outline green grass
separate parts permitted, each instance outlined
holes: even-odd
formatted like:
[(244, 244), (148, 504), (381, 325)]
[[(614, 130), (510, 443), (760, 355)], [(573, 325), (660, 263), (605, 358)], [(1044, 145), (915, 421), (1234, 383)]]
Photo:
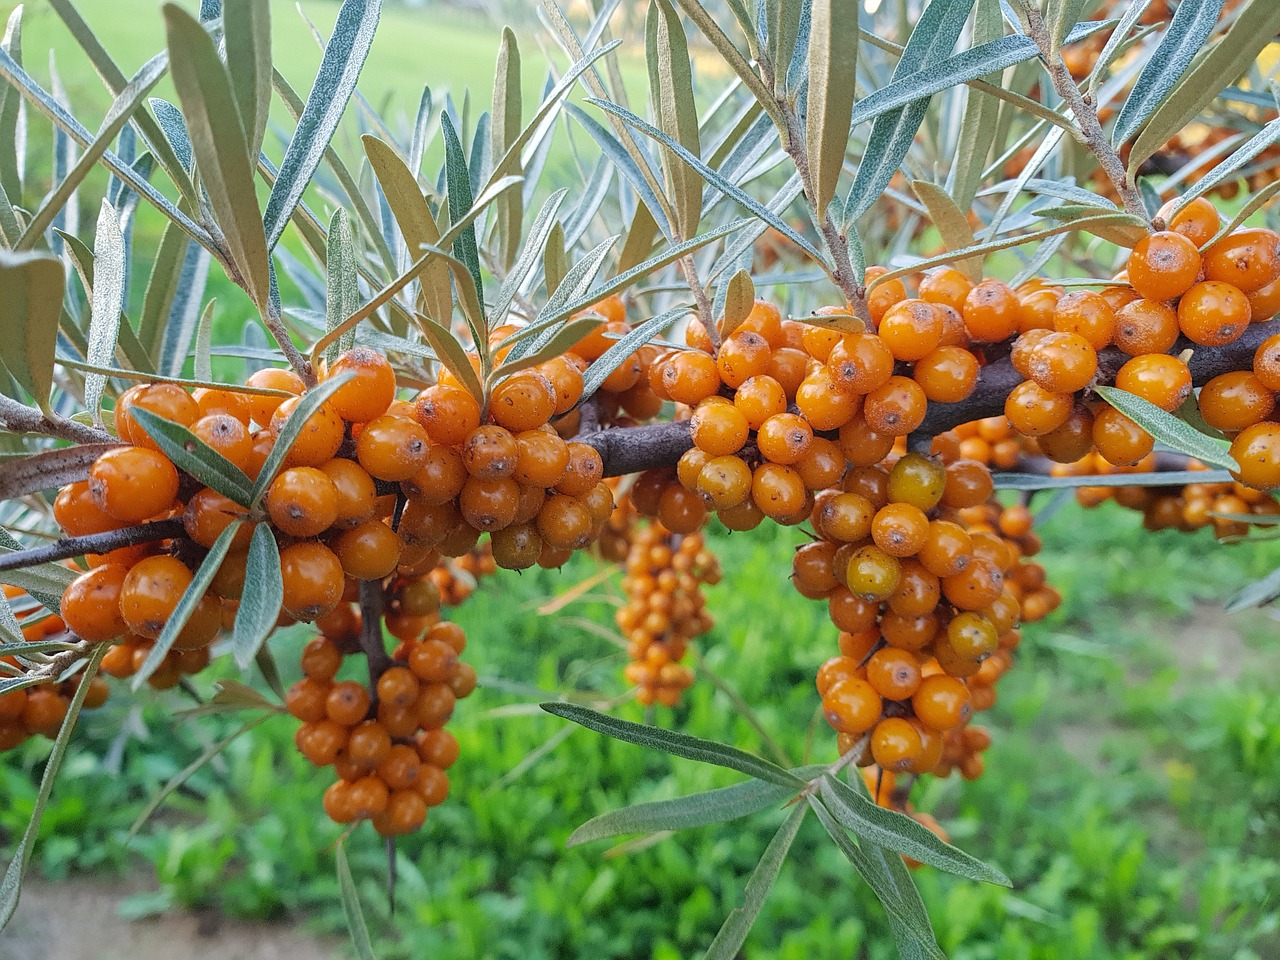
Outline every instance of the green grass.
[[(1070, 507), (1047, 524), (1043, 560), (1068, 599), (1050, 621), (1031, 627), (988, 723), (996, 735), (983, 779), (923, 783), (917, 802), (938, 815), (961, 847), (1005, 869), (1016, 885), (1010, 892), (923, 870), (916, 874), (943, 945), (955, 959), (1272, 957), (1280, 947), (1280, 705), (1271, 620), (1257, 612), (1223, 620), (1206, 605), (1280, 562), (1280, 545), (1218, 547), (1206, 536), (1142, 535), (1133, 515), (1111, 508), (1084, 514)], [(463, 745), (451, 797), (420, 834), (400, 844), (398, 907), (393, 919), (385, 905), (383, 847), (366, 828), (351, 838), (351, 856), (381, 957), (683, 957), (699, 954), (732, 907), (780, 815), (689, 832), (626, 853), (601, 842), (566, 851), (567, 834), (590, 816), (626, 803), (707, 789), (736, 779), (723, 771), (655, 755), (579, 730), (510, 783), (502, 778), (565, 725), (533, 708), (540, 694), (502, 692), (501, 680), (551, 692), (566, 688), (620, 691), (618, 651), (575, 618), (608, 625), (611, 609), (601, 601), (575, 605), (556, 618), (537, 617), (529, 607), (591, 573), (594, 563), (584, 558), (559, 575), (540, 572), (491, 580), (455, 616), (469, 631), (467, 657), (489, 683), (461, 706), (452, 725)], [(130, 707), (123, 696), (87, 720), (47, 815), (36, 863), (47, 874), (148, 864), (162, 893), (130, 904), (137, 909), (209, 905), (238, 916), (288, 916), (318, 931), (341, 930), (330, 848), (340, 831), (318, 813), (325, 777), (304, 764), (291, 745), (293, 721), (279, 718), (239, 741), (177, 796), (131, 845), (124, 833), (152, 791), (234, 722), (208, 719), (176, 725), (163, 707), (181, 705), (171, 696), (148, 699), (140, 715), (149, 735), (118, 738)], [(710, 594), (718, 625), (702, 643), (708, 662), (751, 702), (765, 728), (799, 761), (816, 704), (812, 672), (835, 646), (821, 607), (792, 594), (782, 576), (792, 532), (768, 530), (714, 540), (727, 576)], [(747, 947), (746, 957), (893, 957), (883, 913), (813, 823), (807, 824)], [(660, 711), (657, 722), (760, 751), (753, 728), (704, 679), (678, 711)], [(1, 826), (14, 832), (29, 810), (42, 744), (0, 764)], [(275, 643), (282, 664), (293, 662), (301, 636)], [(834, 747), (824, 728), (815, 736), (815, 758), (830, 758)], [(117, 745), (118, 771), (103, 763)]]

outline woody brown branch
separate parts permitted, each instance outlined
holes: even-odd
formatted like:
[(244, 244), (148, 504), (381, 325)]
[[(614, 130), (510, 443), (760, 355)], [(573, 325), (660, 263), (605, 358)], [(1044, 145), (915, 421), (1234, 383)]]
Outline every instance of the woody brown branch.
[(105, 554), (117, 549), (184, 536), (184, 526), (182, 519), (166, 519), (87, 536), (63, 538), (43, 546), (0, 555), (0, 572), (29, 567), (48, 562), (53, 562), (89, 554)]
[[(689, 422), (685, 420), (626, 428), (612, 428), (580, 437), (581, 441), (595, 448), (603, 459), (605, 476), (619, 476), (657, 468), (674, 467), (681, 455), (693, 446)], [(930, 438), (965, 423), (1003, 414), (1005, 401), (1012, 390), (1024, 379), (1006, 358), (982, 367), (973, 393), (966, 400), (956, 403), (931, 403), (920, 427), (912, 434), (913, 438)], [(1226, 372), (1251, 369), (1253, 356), (1258, 346), (1266, 339), (1280, 333), (1280, 318), (1252, 324), (1238, 340), (1221, 347), (1203, 347), (1181, 337), (1170, 352), (1176, 355), (1186, 350), (1192, 350), (1188, 365), (1196, 387)], [(1099, 353), (1097, 384), (1112, 384), (1120, 368), (1131, 357), (1116, 348), (1107, 348)]]

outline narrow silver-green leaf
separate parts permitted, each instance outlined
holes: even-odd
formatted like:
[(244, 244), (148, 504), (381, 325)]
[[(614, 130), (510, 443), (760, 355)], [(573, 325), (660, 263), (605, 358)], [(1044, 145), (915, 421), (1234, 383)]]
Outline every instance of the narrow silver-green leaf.
[[(743, 82), (753, 96), (769, 114), (780, 131), (785, 128), (786, 123), (774, 95), (766, 86), (749, 61), (723, 31), (716, 17), (704, 7), (700, 0), (677, 0), (683, 10)], [(745, 27), (750, 21), (741, 0), (727, 0), (754, 47), (757, 38), (754, 31)]]
[[(0, 186), (12, 202), (20, 203), (23, 191), (20, 156), (18, 150), (0, 150)], [(0, 89), (0, 143), (17, 143), (18, 122), (21, 100), (16, 91), (5, 87)], [(22, 43), (22, 19), (25, 5), (19, 4), (12, 9), (7, 19), (3, 35), (0, 39), (0, 48), (11, 57), (15, 64), (20, 66), (23, 62)]]
[(1225, 0), (1181, 0), (1160, 42), (1137, 78), (1119, 113), (1112, 131), (1112, 144), (1119, 145), (1128, 140), (1157, 109), (1200, 51), (1216, 25)]
[(484, 402), (484, 391), (483, 386), (470, 361), (465, 349), (449, 328), (420, 313), (417, 318), (419, 329), (432, 347), (440, 362), (455, 375), (462, 385), (481, 406)]
[(517, 358), (514, 350), (500, 366), (491, 371), (487, 382), (494, 384), (509, 375), (563, 355), (604, 324), (603, 318), (591, 315), (567, 321), (548, 330), (534, 341), (532, 347)]
[(225, 0), (222, 20), (225, 40), (227, 63), (246, 138), (249, 158), (256, 162), (264, 137), (272, 96), (272, 56), (269, 0)]
[(1280, 568), (1273, 571), (1265, 577), (1245, 587), (1232, 596), (1224, 606), (1224, 612), (1231, 613), (1268, 604), (1273, 602), (1280, 597)]
[(724, 923), (705, 955), (708, 960), (733, 960), (740, 956), (741, 949), (777, 877), (809, 808), (807, 804), (797, 803), (770, 842), (746, 885), (743, 905), (734, 909)]
[[(692, 65), (683, 26), (670, 0), (650, 0), (646, 21), (646, 49), (649, 77), (651, 109), (660, 129), (693, 156), (700, 155), (700, 134), (692, 81)], [(701, 213), (702, 188), (701, 177), (682, 159), (665, 150), (662, 155), (662, 165), (668, 194), (673, 203), (678, 237), (687, 238), (696, 234)]]
[(1134, 172), (1176, 133), (1186, 128), (1218, 95), (1224, 88), (1245, 73), (1261, 51), (1280, 33), (1280, 5), (1273, 0), (1252, 0), (1223, 36), (1153, 111), (1134, 143), (1128, 159), (1129, 171)]
[(94, 649), (89, 658), (53, 744), (52, 750), (46, 762), (32, 812), (14, 854), (0, 882), (0, 931), (4, 930), (14, 916), (20, 898), (22, 882), (39, 830), (44, 811), (52, 792), (53, 786), (69, 745), (70, 739), (89, 691), (91, 681), (96, 675), (102, 659), (110, 648), (110, 644), (101, 644)]
[[(424, 244), (439, 245), (440, 234), (425, 197), (411, 169), (391, 146), (371, 135), (365, 135), (362, 140), (368, 159), (411, 255), (416, 257)], [(418, 274), (426, 314), (439, 323), (448, 324), (451, 319), (453, 304), (447, 265), (432, 258)]]
[(195, 609), (203, 599), (209, 586), (229, 551), (232, 541), (240, 529), (241, 523), (233, 523), (223, 530), (210, 548), (158, 637), (131, 682), (131, 689), (137, 693), (161, 664), (172, 648), (175, 641), (186, 625)]
[(232, 650), (237, 664), (243, 672), (254, 662), (260, 647), (275, 628), (283, 598), (283, 589), (278, 546), (269, 524), (259, 523), (254, 530), (248, 550), (245, 581), (253, 587), (245, 591), (236, 613), (232, 637)]
[[(473, 195), (467, 162), (457, 133), (446, 112), (441, 118), (446, 154), (446, 178), (451, 219), (456, 223), (473, 207)], [(467, 223), (453, 242), (454, 256), (466, 266), (472, 277), (479, 301), (483, 303), (483, 289), (475, 227), (473, 223)]]
[(1004, 886), (1012, 886), (1011, 881), (1001, 872), (942, 840), (924, 826), (904, 814), (879, 806), (864, 794), (831, 774), (824, 774), (821, 780), (821, 794), (823, 801), (835, 818), (858, 837), (940, 869), (966, 878)]
[(682, 305), (641, 323), (610, 346), (601, 356), (591, 363), (583, 377), (584, 383), (581, 400), (585, 401), (603, 384), (604, 380), (636, 351), (689, 312), (689, 306)]
[(1193, 483), (1229, 483), (1233, 481), (1231, 474), (1225, 470), (1202, 470), (1198, 471), (1172, 471), (1153, 473), (1123, 473), (1056, 477), (1036, 474), (1011, 472), (997, 472), (992, 475), (994, 486), (998, 489), (1022, 490), (1069, 489), (1098, 486), (1107, 487), (1132, 486), (1152, 487), (1157, 486), (1183, 486)]
[[(553, 229), (559, 224), (555, 217), (567, 193), (568, 189), (561, 189), (554, 192), (545, 202), (529, 228), (527, 238), (517, 257), (508, 266), (508, 272), (491, 308), (491, 315), (497, 325), (505, 322), (508, 313), (522, 286), (530, 276), (547, 245)], [(517, 243), (519, 239), (519, 232), (517, 227)]]
[(349, 933), (359, 960), (377, 960), (370, 941), (369, 933), (345, 851), (345, 840), (341, 839), (335, 844), (335, 850), (340, 898)]
[(807, 98), (806, 141), (812, 195), (810, 199), (819, 224), (826, 221), (828, 207), (834, 197), (848, 147), (855, 93), (858, 41), (858, 15), (838, 0), (813, 0), (808, 49), (809, 77)]
[(331, 395), (355, 376), (353, 372), (346, 372), (323, 381), (303, 394), (299, 402), (279, 429), (274, 446), (263, 465), (256, 481), (253, 485), (249, 505), (257, 508), (309, 418), (322, 407)]
[[(975, 242), (975, 236), (967, 218), (948, 193), (937, 185), (929, 182), (916, 180), (911, 183), (913, 192), (924, 204), (934, 225), (938, 230), (947, 249), (954, 250), (972, 246)], [(981, 281), (983, 268), (981, 256), (957, 261), (955, 266), (964, 272), (976, 283)]]
[(1047, 0), (1045, 20), (1050, 30), (1051, 56), (1056, 56), (1065, 39), (1081, 18), (1087, 0)]
[(278, 175), (271, 191), (264, 217), (268, 249), (274, 248), (313, 177), (336, 131), (370, 50), (381, 9), (381, 0), (344, 0), (340, 10), (307, 101), (281, 163)]
[(16, 246), (20, 249), (32, 248), (41, 241), (47, 229), (72, 199), (76, 189), (96, 166), (103, 155), (133, 115), (146, 95), (164, 75), (168, 68), (168, 55), (162, 52), (145, 63), (114, 100), (93, 140), (80, 154), (75, 165), (42, 203), (40, 208), (33, 214)]
[[(124, 305), (126, 272), (127, 268), (125, 243), (114, 208), (108, 200), (104, 199), (98, 216), (94, 243), (92, 298), (88, 340), (87, 362), (103, 366), (110, 365), (114, 359), (120, 331), (121, 315)], [(85, 378), (84, 402), (96, 425), (103, 426), (101, 403), (107, 377), (92, 372)]]
[(735, 820), (782, 804), (795, 796), (795, 788), (753, 779), (743, 783), (669, 800), (636, 804), (596, 816), (575, 830), (568, 839), (567, 846), (572, 847), (596, 840), (629, 834), (688, 829)]
[(43, 410), (49, 410), (56, 342), (64, 288), (64, 268), (61, 260), (46, 252), (13, 252), (0, 250), (0, 329), (5, 333), (0, 339), (0, 359), (9, 373), (33, 398)]
[(559, 290), (568, 272), (569, 268), (562, 225), (556, 220), (549, 228), (542, 252), (544, 284), (549, 299), (553, 297)]
[(1218, 186), (1240, 176), (1240, 171), (1253, 159), (1280, 139), (1280, 119), (1272, 121), (1240, 147), (1227, 159), (1215, 165), (1211, 171), (1182, 193), (1175, 206), (1175, 211), (1180, 210), (1196, 198), (1208, 193)]
[(212, 381), (212, 343), (213, 321), (217, 300), (212, 298), (204, 307), (197, 325), (193, 353), (193, 371), (195, 380)]
[[(349, 217), (342, 208), (338, 208), (331, 219), (327, 238), (326, 277), (326, 331), (331, 331), (360, 307), (357, 258), (354, 236)], [(355, 340), (355, 331), (351, 330), (329, 346), (327, 355), (331, 363), (340, 352), (350, 349)]]
[(199, 479), (205, 485), (227, 497), (240, 506), (249, 507), (253, 501), (253, 484), (237, 466), (210, 447), (184, 426), (165, 419), (148, 410), (136, 407), (131, 410), (131, 416), (156, 443), (164, 454), (181, 470)]
[(572, 703), (553, 701), (540, 704), (544, 711), (572, 721), (610, 737), (699, 762), (722, 766), (768, 782), (803, 789), (805, 781), (780, 766), (736, 748), (673, 731), (623, 720)]
[(1239, 466), (1223, 445), (1198, 431), (1182, 420), (1138, 396), (1115, 387), (1099, 386), (1094, 389), (1107, 402), (1140, 426), (1158, 441), (1177, 451), (1191, 456), (1205, 464), (1226, 470), (1239, 471)]
[[(1200, 252), (1204, 253), (1207, 249), (1236, 230), (1251, 216), (1268, 203), (1280, 190), (1280, 180), (1275, 180), (1268, 184), (1261, 190), (1254, 194), (1244, 206), (1240, 208), (1232, 218), (1221, 226), (1217, 233), (1200, 247)], [(1270, 318), (1253, 316), (1251, 322), (1258, 322)]]
[[(957, 140), (960, 146), (951, 172), (950, 193), (957, 207), (963, 210), (969, 209), (976, 195), (988, 157), (995, 151), (1002, 151), (1004, 146), (997, 135), (1000, 116), (1000, 100), (971, 84), (965, 92), (965, 110)], [(997, 38), (1002, 34), (1003, 26), (998, 0), (976, 0), (973, 29), (973, 43), (984, 43)], [(990, 72), (981, 79), (988, 85), (999, 84), (1002, 75)]]
[[(521, 61), (516, 34), (508, 27), (504, 27), (495, 73), (491, 113), (490, 166), (495, 169), (500, 164), (507, 151), (520, 135), (522, 120)], [(523, 194), (511, 192), (495, 203), (494, 217), (497, 255), (501, 266), (509, 272), (516, 259), (519, 248), (523, 213)], [(517, 155), (511, 163), (508, 173), (519, 174), (523, 172)]]
[(199, 174), (226, 244), (226, 252), (239, 273), (241, 282), (259, 309), (266, 310), (269, 293), (268, 246), (265, 239), (246, 140), (228, 73), (218, 55), (214, 42), (201, 24), (177, 4), (168, 2), (163, 6), (173, 79), (183, 109)]

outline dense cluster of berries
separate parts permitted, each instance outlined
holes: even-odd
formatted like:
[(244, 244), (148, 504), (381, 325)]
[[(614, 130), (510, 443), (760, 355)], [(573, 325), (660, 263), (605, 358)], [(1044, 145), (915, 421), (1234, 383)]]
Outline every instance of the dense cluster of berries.
[[(32, 736), (54, 737), (58, 731), (81, 681), (78, 673), (59, 683), (44, 683), (0, 693), (0, 751), (14, 750)], [(30, 643), (59, 637), (65, 630), (65, 625), (58, 615), (46, 611), (21, 589), (5, 584), (2, 592), (17, 616), (23, 639)], [(96, 708), (105, 703), (109, 694), (108, 684), (96, 676), (90, 683), (84, 703), (87, 708)], [(21, 662), (14, 656), (5, 656), (0, 661), (13, 669), (21, 669)]]
[(656, 522), (635, 530), (625, 562), (623, 585), (628, 600), (616, 613), (616, 621), (626, 640), (629, 662), (623, 674), (628, 682), (638, 688), (637, 699), (642, 704), (676, 705), (683, 691), (693, 683), (693, 672), (682, 663), (690, 641), (712, 628), (713, 621), (706, 609), (701, 586), (718, 584), (722, 576), (719, 561), (706, 547), (702, 533), (675, 535)]
[[(457, 700), (473, 692), (476, 680), (473, 668), (458, 659), (465, 648), (465, 634), (456, 624), (438, 620), (439, 597), (428, 577), (405, 581), (394, 577), (386, 583), (386, 629), (401, 641), (370, 687), (355, 679), (337, 679), (346, 655), (358, 652), (362, 625), (359, 610), (350, 604), (339, 608), (346, 614), (319, 624), (322, 632), (305, 646), (300, 659), (303, 675), (287, 692), (286, 707), (301, 723), (294, 739), (298, 748), (315, 766), (332, 766), (338, 778), (324, 793), (324, 809), (331, 819), (343, 825), (369, 819), (380, 834), (392, 836), (413, 832), (423, 824), (430, 808), (444, 802), (451, 786), (446, 771), (458, 757), (458, 743), (445, 728)], [(426, 629), (403, 629), (407, 620), (427, 621)]]

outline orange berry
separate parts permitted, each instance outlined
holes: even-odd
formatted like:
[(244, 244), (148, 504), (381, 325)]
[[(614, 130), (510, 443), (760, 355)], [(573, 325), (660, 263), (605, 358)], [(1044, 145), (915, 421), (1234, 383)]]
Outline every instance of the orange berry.
[(845, 337), (833, 347), (826, 361), (826, 365), (837, 387), (842, 390), (859, 394), (866, 394), (886, 384), (893, 374), (894, 354), (880, 338), (873, 334), (853, 334)]
[(1226, 373), (1212, 379), (1200, 389), (1198, 401), (1201, 415), (1209, 426), (1225, 431), (1237, 431), (1268, 418), (1275, 406), (1274, 394), (1253, 371), (1235, 371)]
[(1164, 353), (1174, 345), (1180, 331), (1177, 314), (1164, 303), (1147, 299), (1137, 299), (1121, 307), (1117, 312), (1113, 339), (1116, 346), (1132, 356), (1149, 353)]
[(749, 425), (746, 415), (734, 405), (717, 398), (710, 398), (699, 403), (690, 420), (691, 435), (696, 447), (712, 457), (726, 456), (736, 453), (745, 443), (749, 434)]
[(1104, 407), (1095, 414), (1092, 430), (1092, 439), (1097, 452), (1109, 463), (1116, 466), (1126, 466), (1135, 464), (1152, 451), (1154, 442), (1150, 434), (1129, 418), (1114, 408)]
[(356, 580), (380, 580), (392, 573), (397, 567), (403, 545), (399, 536), (385, 523), (378, 519), (372, 519), (342, 532), (330, 545), (338, 558), (345, 575)]
[(252, 456), (252, 440), (245, 425), (237, 418), (229, 414), (218, 413), (202, 417), (193, 424), (191, 429), (195, 436), (241, 470), (246, 470)]
[(1237, 435), (1230, 448), (1231, 455), (1241, 467), (1236, 475), (1240, 482), (1256, 489), (1267, 490), (1280, 486), (1280, 424), (1265, 421), (1245, 428)]
[(1163, 354), (1149, 354), (1131, 358), (1118, 371), (1115, 381), (1116, 387), (1139, 396), (1166, 411), (1177, 410), (1190, 394), (1192, 387), (1191, 375), (1185, 363), (1178, 358)]
[(285, 612), (297, 620), (309, 621), (318, 619), (333, 610), (341, 600), (343, 589), (343, 569), (338, 557), (325, 545), (311, 541), (295, 543), (281, 551), (281, 572), (283, 583), (283, 597), (282, 606)]
[(113, 518), (128, 523), (140, 522), (167, 510), (178, 494), (178, 474), (172, 463), (162, 454), (147, 448), (134, 446), (115, 448), (100, 455), (89, 469), (88, 489), (96, 507)]
[(967, 275), (952, 267), (943, 267), (929, 272), (921, 279), (918, 287), (920, 298), (931, 303), (947, 305), (958, 311), (963, 310), (964, 302), (975, 284)]
[[(247, 386), (283, 391), (297, 396), (303, 392), (305, 385), (299, 376), (291, 370), (284, 368), (266, 368), (253, 372), (246, 380)], [(285, 398), (273, 395), (253, 394), (245, 394), (244, 397), (249, 409), (252, 421), (264, 428), (270, 425), (273, 415)]]
[(715, 362), (722, 382), (732, 388), (736, 388), (753, 376), (762, 375), (767, 373), (771, 349), (767, 340), (758, 333), (740, 330), (725, 340), (720, 349)]
[[(331, 404), (326, 402), (307, 418), (286, 456), (285, 463), (290, 466), (319, 466), (334, 457), (341, 445), (344, 435), (344, 424)], [(271, 429), (277, 436), (301, 401), (301, 397), (291, 397), (279, 405), (272, 416)]]
[(1198, 197), (1187, 204), (1175, 214), (1170, 215), (1176, 200), (1171, 200), (1161, 208), (1159, 215), (1167, 220), (1169, 230), (1184, 236), (1199, 249), (1214, 237), (1220, 227), (1220, 218), (1214, 203), (1205, 197)]
[(917, 361), (913, 369), (913, 379), (919, 384), (928, 400), (936, 402), (949, 403), (959, 402), (971, 395), (976, 385), (979, 371), (978, 361), (970, 351), (960, 346), (940, 346)]
[(560, 493), (582, 498), (590, 493), (603, 479), (603, 460), (598, 451), (588, 444), (577, 442), (568, 442), (567, 447), (569, 459), (565, 473), (554, 488)]
[(882, 720), (877, 724), (872, 732), (870, 744), (872, 756), (877, 764), (887, 771), (904, 771), (914, 763), (922, 751), (922, 745), (919, 734), (908, 720), (898, 717), (890, 717)]
[(1280, 279), (1280, 236), (1271, 230), (1260, 228), (1241, 228), (1209, 247), (1204, 256), (1205, 279), (1227, 283), (1248, 295)]
[(395, 397), (396, 377), (391, 365), (383, 355), (367, 347), (356, 347), (339, 355), (329, 369), (327, 380), (350, 372), (354, 377), (329, 396), (329, 402), (343, 420), (356, 423), (367, 423), (384, 414)]
[(1100, 294), (1090, 291), (1074, 291), (1066, 294), (1057, 301), (1054, 318), (1054, 329), (1059, 332), (1075, 334), (1083, 338), (1097, 351), (1111, 344), (1116, 324), (1115, 311)]
[(1229, 284), (1212, 280), (1195, 284), (1183, 294), (1178, 306), (1178, 315), (1181, 332), (1194, 342), (1205, 346), (1223, 346), (1239, 338), (1250, 322), (1251, 310), (1249, 301), (1239, 289)]
[(735, 392), (733, 406), (745, 417), (748, 429), (757, 430), (769, 417), (785, 412), (787, 404), (787, 395), (781, 384), (771, 376), (762, 375), (750, 378), (741, 384)]
[(1181, 296), (1197, 281), (1201, 268), (1201, 257), (1196, 245), (1184, 235), (1169, 230), (1147, 235), (1133, 247), (1127, 265), (1129, 283), (1140, 296), (1155, 301), (1169, 301)]
[(335, 486), (326, 473), (313, 467), (294, 467), (281, 472), (270, 485), (265, 500), (265, 505), (274, 525), (286, 534), (302, 538), (314, 536), (328, 529), (337, 520), (337, 494)]
[(897, 360), (917, 361), (940, 346), (943, 333), (943, 319), (941, 313), (928, 301), (908, 299), (897, 303), (886, 312), (878, 327), (878, 336)]
[(416, 402), (415, 410), (418, 421), (434, 443), (451, 446), (463, 443), (480, 424), (480, 407), (470, 393), (460, 387), (437, 384), (422, 391)]
[(864, 402), (863, 415), (869, 427), (875, 432), (893, 436), (904, 436), (915, 430), (923, 421), (927, 408), (927, 397), (919, 384), (909, 378), (895, 375), (890, 377), (884, 384), (867, 394)]
[(883, 703), (881, 697), (867, 681), (851, 676), (837, 680), (831, 685), (822, 699), (823, 711), (828, 724), (839, 732), (859, 735), (872, 728), (880, 718)]
[(1058, 394), (1070, 394), (1082, 389), (1089, 384), (1097, 370), (1097, 355), (1093, 346), (1082, 336), (1072, 333), (1051, 332), (1039, 338), (1031, 350), (1028, 364), (1029, 376), (1047, 391)]
[(81, 638), (90, 642), (105, 642), (127, 633), (127, 625), (120, 611), (120, 597), (129, 569), (121, 564), (107, 564), (81, 574), (66, 587), (61, 598), (61, 615), (68, 629)]
[(813, 440), (813, 431), (804, 418), (791, 413), (781, 413), (768, 418), (760, 427), (757, 433), (757, 445), (761, 455), (771, 462), (787, 465), (795, 464), (806, 454)]
[(974, 341), (999, 342), (1013, 335), (1018, 330), (1019, 306), (1016, 296), (1004, 282), (993, 279), (987, 279), (978, 284), (967, 294), (961, 311), (966, 329)]
[(500, 382), (493, 390), (490, 400), (490, 414), (498, 424), (513, 432), (530, 430), (547, 423), (556, 412), (557, 396), (555, 388), (547, 377), (536, 371), (530, 370), (517, 373)]
[(426, 459), (430, 443), (427, 432), (420, 424), (405, 417), (384, 414), (363, 425), (356, 442), (356, 450), (359, 463), (373, 478), (393, 482), (408, 481), (420, 470)]
[(866, 663), (866, 679), (883, 698), (889, 700), (905, 700), (912, 696), (920, 686), (921, 674), (918, 661), (911, 653), (888, 647), (875, 652)]
[(961, 680), (941, 674), (923, 678), (912, 700), (913, 710), (920, 721), (934, 730), (945, 731), (953, 729), (965, 723), (971, 714), (969, 690)]
[(1066, 422), (1073, 408), (1073, 400), (1071, 394), (1055, 393), (1046, 390), (1034, 381), (1024, 381), (1012, 391), (1006, 400), (1004, 411), (1014, 429), (1025, 436), (1039, 436), (1056, 429)]
[[(676, 402), (692, 406), (717, 392), (722, 380), (715, 359), (699, 351), (681, 351), (666, 361), (662, 367), (660, 394)], [(740, 382), (744, 381), (754, 374), (747, 374)]]
[(158, 638), (171, 617), (179, 601), (192, 581), (192, 573), (182, 562), (171, 556), (161, 555), (143, 559), (129, 571), (120, 588), (120, 614), (132, 632), (148, 639)]

